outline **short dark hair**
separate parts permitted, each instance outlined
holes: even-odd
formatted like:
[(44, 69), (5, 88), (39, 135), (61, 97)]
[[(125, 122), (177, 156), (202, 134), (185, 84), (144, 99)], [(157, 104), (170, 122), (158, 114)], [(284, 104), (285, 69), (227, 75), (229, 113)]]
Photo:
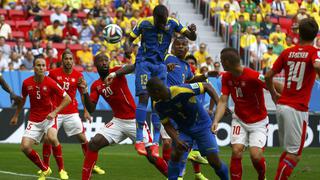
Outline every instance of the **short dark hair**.
[(41, 53), (42, 56), (39, 55), (38, 57), (34, 59), (33, 63), (33, 67), (35, 67), (36, 62), (38, 59), (42, 59), (45, 60), (43, 55)]
[(163, 5), (158, 5), (154, 8), (153, 12), (153, 16), (159, 18), (163, 18), (168, 16), (169, 14), (167, 7)]
[(301, 39), (307, 41), (313, 41), (316, 36), (317, 36), (319, 29), (317, 22), (313, 19), (315, 18), (304, 18), (306, 19), (302, 19), (299, 23), (299, 34)]
[(180, 35), (180, 36), (175, 37), (173, 43), (176, 41), (188, 41), (188, 40), (184, 35)]
[(150, 92), (154, 92), (161, 89), (162, 86), (164, 86), (163, 82), (157, 77), (153, 77), (149, 80), (148, 81), (146, 85), (148, 91)]
[(96, 63), (96, 61), (102, 58), (107, 58), (105, 59), (109, 60), (109, 57), (103, 53), (100, 53), (94, 57), (94, 63)]
[(197, 60), (194, 55), (190, 55), (192, 54), (188, 55), (184, 58), (186, 59), (184, 60), (191, 59), (195, 61), (195, 64), (197, 64)]
[(240, 64), (240, 57), (237, 50), (235, 48), (227, 47), (229, 48), (225, 48), (221, 51), (220, 55), (220, 59), (223, 60), (228, 60), (230, 63), (235, 64)]
[(63, 52), (62, 57), (62, 61), (65, 57), (65, 56), (69, 54), (73, 57), (73, 53), (68, 49), (67, 49)]

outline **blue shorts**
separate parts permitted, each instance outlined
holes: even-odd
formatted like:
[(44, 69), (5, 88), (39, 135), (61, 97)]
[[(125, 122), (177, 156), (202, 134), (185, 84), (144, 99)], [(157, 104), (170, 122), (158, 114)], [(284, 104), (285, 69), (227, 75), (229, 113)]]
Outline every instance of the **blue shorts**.
[(142, 61), (144, 62), (137, 62), (135, 65), (135, 76), (136, 96), (138, 96), (142, 94), (147, 94), (146, 85), (149, 79), (150, 79), (153, 77), (157, 77), (165, 83), (163, 84), (166, 84), (167, 78), (167, 69), (165, 64), (154, 64), (150, 62), (146, 61)]
[(198, 147), (199, 150), (202, 156), (205, 156), (212, 153), (217, 154), (219, 151), (215, 135), (211, 132), (210, 128), (207, 128), (203, 130), (195, 133), (189, 134), (184, 133), (180, 131), (179, 134), (179, 139), (186, 142), (189, 146), (189, 148), (192, 148), (193, 146), (194, 141), (197, 143)]

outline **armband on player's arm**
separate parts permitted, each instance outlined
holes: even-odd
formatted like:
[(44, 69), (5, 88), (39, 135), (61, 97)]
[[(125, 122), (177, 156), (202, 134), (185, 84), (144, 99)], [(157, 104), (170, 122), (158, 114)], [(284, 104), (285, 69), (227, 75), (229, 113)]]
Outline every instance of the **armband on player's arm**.
[(163, 119), (161, 119), (161, 122), (163, 125), (169, 122), (169, 118), (167, 117)]
[(132, 73), (133, 71), (134, 73), (135, 67), (135, 66), (131, 64), (130, 65), (126, 65), (119, 69), (115, 72), (110, 73), (109, 77), (110, 76), (113, 78), (121, 76)]

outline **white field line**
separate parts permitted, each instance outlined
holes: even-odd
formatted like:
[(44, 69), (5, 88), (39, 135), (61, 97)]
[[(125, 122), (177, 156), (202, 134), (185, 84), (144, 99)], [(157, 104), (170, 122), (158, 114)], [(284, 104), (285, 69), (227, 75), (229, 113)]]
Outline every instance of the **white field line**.
[[(17, 172), (4, 171), (0, 170), (0, 174), (6, 174), (15, 176), (30, 177), (34, 177), (38, 178), (39, 176), (29, 174), (15, 173)], [(61, 180), (59, 178), (51, 177), (46, 177), (46, 179)]]

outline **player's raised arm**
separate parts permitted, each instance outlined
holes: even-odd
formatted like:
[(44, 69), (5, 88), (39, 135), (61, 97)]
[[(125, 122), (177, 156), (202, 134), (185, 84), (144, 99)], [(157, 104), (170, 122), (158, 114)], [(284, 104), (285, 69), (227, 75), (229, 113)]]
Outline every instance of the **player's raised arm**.
[(218, 94), (217, 93), (214, 88), (213, 88), (211, 84), (207, 83), (201, 83), (203, 84), (204, 92), (208, 93), (211, 98), (216, 103), (214, 104), (218, 104), (219, 98)]
[(14, 105), (17, 104), (18, 104), (22, 101), (21, 97), (17, 96), (12, 90), (10, 87), (3, 78), (0, 72), (0, 84), (3, 89), (10, 94), (10, 99), (14, 101)]
[(114, 78), (126, 75), (126, 74), (130, 74), (130, 73), (134, 72), (135, 68), (135, 66), (131, 64), (129, 65), (125, 65), (121, 68), (116, 71), (111, 73), (106, 77), (104, 81), (105, 81), (105, 83), (109, 85), (110, 84), (111, 84)]
[(205, 80), (209, 77), (215, 77), (219, 76), (219, 72), (217, 71), (210, 71), (206, 73), (201, 75), (193, 76), (190, 80), (186, 80), (186, 83), (190, 83), (201, 82), (207, 81)]
[(218, 126), (219, 121), (221, 120), (224, 115), (225, 114), (227, 105), (228, 97), (227, 95), (221, 95), (219, 100), (218, 103), (215, 114), (214, 121), (212, 125), (212, 128), (211, 129), (213, 133), (216, 133)]
[[(96, 108), (96, 103), (92, 102), (89, 95), (88, 90), (87, 84), (85, 80), (83, 79), (79, 85), (79, 86), (82, 90), (83, 101), (83, 105), (84, 105), (86, 109), (90, 114), (94, 112)], [(92, 91), (91, 90), (92, 94), (94, 90), (91, 89)]]
[(196, 30), (196, 25), (194, 24), (190, 24), (192, 25), (189, 25), (187, 29), (183, 34), (184, 35), (190, 40), (195, 41), (197, 37)]

